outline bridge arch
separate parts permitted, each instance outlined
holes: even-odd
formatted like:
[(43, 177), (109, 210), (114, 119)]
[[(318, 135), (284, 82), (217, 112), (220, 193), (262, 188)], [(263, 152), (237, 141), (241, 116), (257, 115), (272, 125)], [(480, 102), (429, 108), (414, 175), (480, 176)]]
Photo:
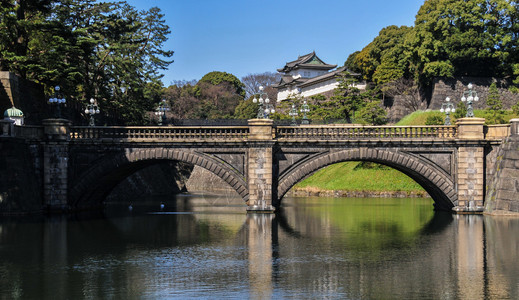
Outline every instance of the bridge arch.
[(208, 155), (188, 150), (176, 149), (169, 149), (145, 148), (143, 149), (127, 149), (124, 153), (120, 153), (104, 159), (87, 170), (75, 182), (69, 190), (68, 205), (72, 208), (86, 208), (99, 206), (113, 188), (125, 178), (137, 171), (143, 168), (156, 163), (162, 160), (170, 160), (188, 163), (199, 166), (208, 170), (216, 175), (226, 182), (241, 196), (244, 201), (247, 201), (249, 196), (246, 182), (243, 176), (230, 167)]
[(398, 170), (407, 175), (423, 187), (435, 201), (435, 208), (443, 210), (448, 210), (457, 205), (457, 195), (455, 183), (451, 177), (444, 171), (431, 163), (410, 154), (404, 152), (387, 149), (382, 150), (378, 149), (363, 149), (357, 148), (327, 153), (309, 158), (300, 162), (287, 173), (280, 178), (277, 191), (278, 195), (278, 203), (288, 191), (292, 187), (297, 183), (318, 170), (329, 165), (346, 161), (368, 161), (383, 164)]

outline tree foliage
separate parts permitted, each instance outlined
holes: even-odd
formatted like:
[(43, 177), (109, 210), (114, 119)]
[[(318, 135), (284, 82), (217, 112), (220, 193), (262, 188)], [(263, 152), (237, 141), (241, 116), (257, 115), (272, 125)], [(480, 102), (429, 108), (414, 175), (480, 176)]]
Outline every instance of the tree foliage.
[(271, 86), (278, 83), (281, 79), (281, 75), (276, 73), (268, 72), (263, 72), (265, 73), (249, 74), (241, 78), (241, 82), (244, 84), (246, 93), (245, 97), (248, 98), (257, 93), (258, 93), (260, 86), (263, 86), (270, 99), (274, 101), (277, 99), (277, 91)]
[(506, 122), (504, 116), (505, 111), (503, 109), (503, 105), (495, 81), (490, 86), (488, 95), (486, 101), (487, 106), (486, 111), (486, 124), (503, 124)]
[(418, 86), (413, 80), (402, 77), (388, 82), (381, 85), (381, 91), (386, 95), (391, 96), (389, 97), (401, 96), (403, 106), (410, 110), (412, 112), (419, 110), (422, 104)]
[(54, 86), (59, 85), (64, 95), (72, 105), (81, 103), (86, 104), (87, 99), (96, 98), (101, 108), (102, 113), (110, 113), (125, 124), (142, 124), (145, 120), (145, 111), (153, 108), (155, 102), (160, 101), (161, 95), (160, 71), (166, 69), (171, 62), (172, 51), (164, 50), (163, 46), (170, 32), (158, 7), (145, 11), (139, 11), (125, 2), (99, 2), (92, 0), (60, 0), (36, 1), (20, 0), (18, 1), (2, 1), (0, 5), (0, 27), (3, 29), (0, 34), (0, 65), (2, 69), (13, 72), (23, 77), (43, 84), (48, 94), (52, 93)]
[(431, 115), (426, 118), (425, 125), (444, 125), (444, 120), (443, 116), (437, 115)]
[(387, 111), (383, 108), (380, 100), (373, 100), (367, 102), (359, 111), (359, 115), (358, 120), (363, 123), (374, 125), (382, 125), (387, 123)]
[(406, 35), (412, 28), (405, 26), (398, 27), (393, 25), (382, 29), (377, 37), (361, 51), (352, 58), (347, 59), (353, 62), (347, 62), (351, 70), (360, 70), (364, 80), (381, 84), (398, 79), (406, 75), (408, 62), (405, 59), (404, 50), (404, 39)]
[(235, 93), (243, 97), (245, 96), (245, 86), (237, 77), (232, 74), (224, 72), (216, 71), (208, 73), (202, 77), (199, 81), (199, 83), (209, 83), (214, 86), (220, 85), (225, 82), (234, 88)]
[(330, 102), (329, 100), (323, 108), (325, 108), (330, 111), (330, 115), (338, 119), (345, 119), (349, 123), (351, 123), (355, 112), (357, 110), (362, 106), (362, 100), (360, 90), (353, 85), (356, 81), (355, 78), (351, 77), (346, 70), (339, 75), (337, 88), (335, 90)]
[(516, 0), (426, 0), (417, 13), (414, 27), (405, 27), (389, 26), (381, 30), (378, 36), (360, 51), (351, 54), (346, 63), (351, 70), (360, 70), (363, 79), (380, 85), (403, 78), (414, 80), (420, 88), (429, 87), (434, 77), (475, 76), (492, 77), (511, 77), (516, 85), (519, 85), (519, 33), (519, 6)]
[(502, 77), (506, 75), (511, 75), (511, 60), (517, 61), (517, 21), (517, 2), (508, 0), (468, 0), (464, 1), (444, 0), (427, 0), (420, 9), (416, 17), (414, 30), (407, 35), (406, 44), (415, 78), (423, 84), (430, 84), (431, 77), (438, 76), (493, 76)]
[[(240, 80), (231, 74), (223, 72), (210, 72), (202, 77), (201, 81), (195, 82), (178, 82), (168, 87), (165, 91), (164, 97), (169, 103), (171, 107), (171, 116), (176, 119), (219, 119), (240, 118), (248, 113), (241, 111), (246, 110), (242, 95), (244, 94), (243, 85)], [(238, 106), (240, 107), (237, 111)]]

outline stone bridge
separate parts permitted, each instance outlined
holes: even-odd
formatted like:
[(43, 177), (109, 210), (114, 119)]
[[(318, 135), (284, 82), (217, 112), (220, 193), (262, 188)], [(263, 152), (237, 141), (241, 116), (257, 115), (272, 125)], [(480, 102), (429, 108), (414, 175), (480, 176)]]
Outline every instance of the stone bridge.
[(250, 119), (248, 126), (178, 127), (169, 126), (157, 127), (95, 127), (71, 126), (69, 121), (62, 119), (45, 119), (43, 126), (15, 126), (3, 124), (2, 138), (22, 139), (28, 144), (38, 144), (42, 151), (43, 197), (43, 208), (53, 211), (89, 209), (101, 205), (105, 198), (116, 185), (131, 174), (147, 166), (169, 160), (184, 162), (202, 167), (212, 172), (229, 184), (248, 205), (247, 211), (274, 211), (290, 188), (303, 179), (325, 166), (345, 161), (369, 161), (389, 166), (406, 174), (422, 186), (434, 200), (436, 209), (460, 212), (483, 212), (488, 183), (493, 180), (497, 149), (512, 132), (517, 132), (516, 124), (500, 126), (485, 126), (482, 118), (463, 118), (454, 126), (380, 126), (324, 125), (274, 126), (271, 119)]

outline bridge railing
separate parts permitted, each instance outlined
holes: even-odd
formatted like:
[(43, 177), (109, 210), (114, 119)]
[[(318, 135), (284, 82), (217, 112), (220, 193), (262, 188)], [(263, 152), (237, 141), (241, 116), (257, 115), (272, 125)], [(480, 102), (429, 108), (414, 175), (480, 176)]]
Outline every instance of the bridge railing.
[(485, 138), (488, 139), (502, 139), (508, 137), (510, 134), (510, 124), (501, 124), (497, 125), (489, 125), (485, 126), (484, 130)]
[(276, 134), (276, 138), (295, 139), (335, 140), (355, 139), (392, 138), (435, 138), (452, 139), (456, 138), (456, 126), (354, 126), (350, 125), (332, 126), (334, 125), (324, 126), (283, 126), (277, 127)]
[(249, 131), (248, 126), (224, 126), (202, 127), (188, 127), (184, 126), (178, 127), (169, 126), (159, 127), (125, 127), (119, 126), (107, 127), (71, 126), (70, 136), (72, 140), (87, 139), (114, 139), (118, 140), (123, 139), (154, 139), (185, 140), (206, 140), (210, 139), (223, 140), (242, 140), (247, 139)]
[(14, 136), (27, 139), (42, 139), (44, 135), (44, 130), (42, 126), (30, 125), (24, 125), (22, 126), (14, 126)]

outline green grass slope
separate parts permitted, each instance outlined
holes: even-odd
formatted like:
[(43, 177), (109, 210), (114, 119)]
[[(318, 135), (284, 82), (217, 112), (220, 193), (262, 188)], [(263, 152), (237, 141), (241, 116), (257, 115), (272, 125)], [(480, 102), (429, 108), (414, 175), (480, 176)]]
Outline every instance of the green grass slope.
[(359, 162), (343, 162), (329, 166), (318, 171), (311, 176), (302, 181), (295, 186), (296, 189), (334, 190), (355, 191), (394, 191), (419, 192), (424, 190), (416, 182), (406, 175), (394, 169), (388, 167), (378, 168), (358, 168)]

